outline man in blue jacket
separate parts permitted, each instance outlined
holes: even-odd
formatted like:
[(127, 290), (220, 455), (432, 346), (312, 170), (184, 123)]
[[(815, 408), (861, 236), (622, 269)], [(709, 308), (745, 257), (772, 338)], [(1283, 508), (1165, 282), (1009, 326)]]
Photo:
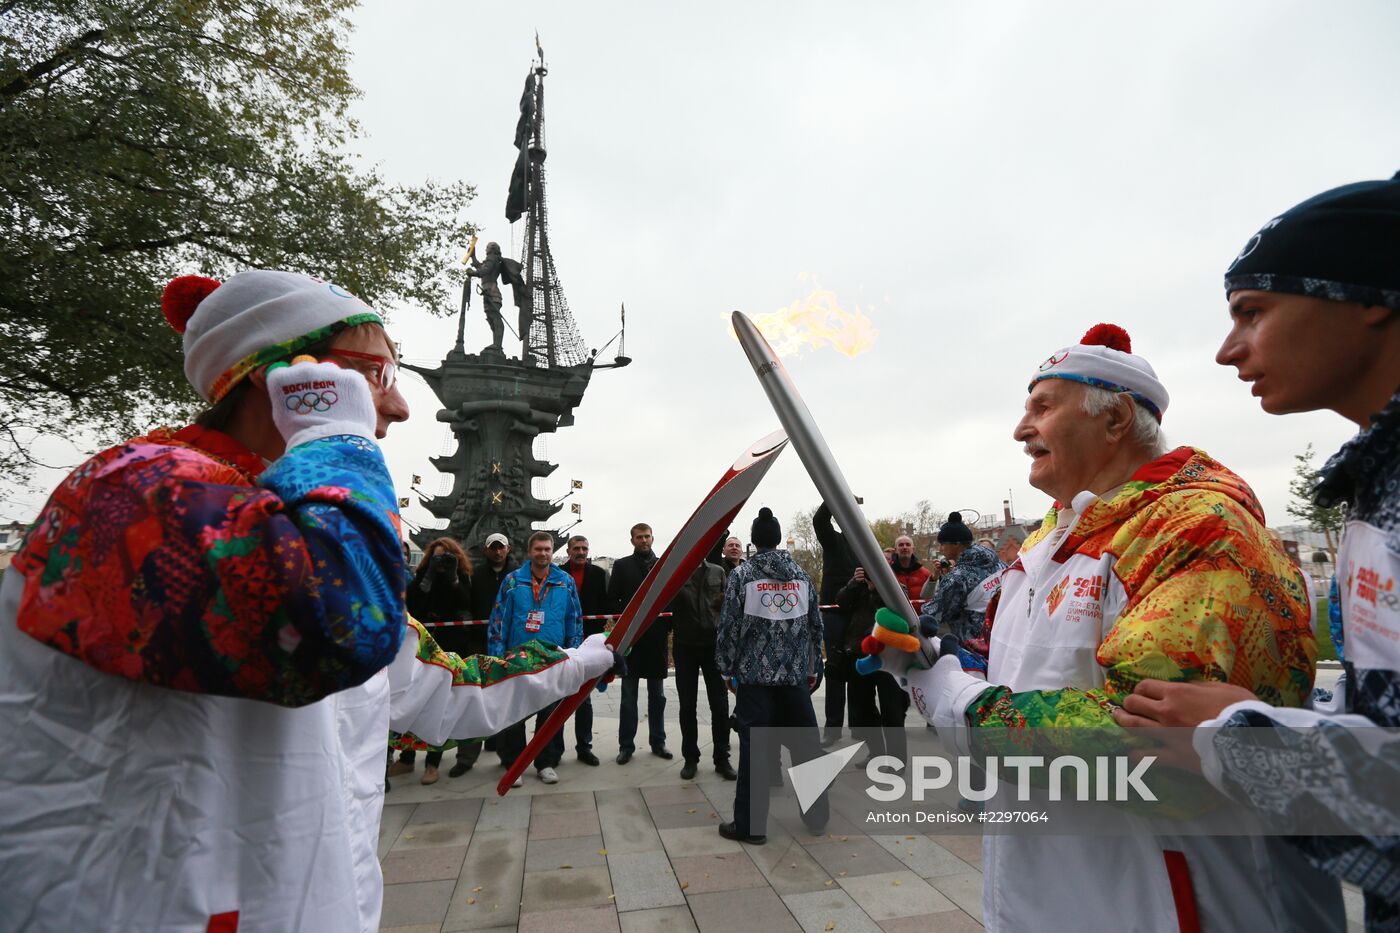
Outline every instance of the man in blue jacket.
[[(503, 580), (488, 626), (488, 650), (492, 656), (507, 657), (507, 651), (532, 640), (559, 647), (577, 647), (583, 639), (582, 612), (578, 593), (571, 575), (552, 564), (554, 541), (552, 533), (540, 530), (531, 535), (527, 545), (528, 563), (510, 574)], [(534, 763), (540, 780), (548, 785), (559, 781), (556, 769), (565, 750), (562, 733), (557, 733)], [(508, 768), (526, 747), (524, 720), (503, 731), (498, 739), (498, 750)], [(536, 730), (541, 727), (557, 704), (551, 704), (536, 715)]]
[[(751, 541), (760, 550), (730, 574), (716, 636), (716, 665), (722, 676), (737, 680), (735, 716), (740, 740), (740, 758), (733, 821), (719, 825), (720, 836), (756, 845), (765, 843), (770, 769), (777, 765), (777, 735), (760, 736), (760, 748), (753, 748), (753, 728), (799, 729), (790, 745), (794, 766), (820, 755), (818, 728), (810, 694), (821, 679), (823, 630), (817, 592), (808, 576), (787, 551), (778, 549), (782, 528), (766, 506), (752, 524)], [(824, 793), (804, 814), (804, 820), (814, 833), (820, 833), (828, 820), (828, 803)]]

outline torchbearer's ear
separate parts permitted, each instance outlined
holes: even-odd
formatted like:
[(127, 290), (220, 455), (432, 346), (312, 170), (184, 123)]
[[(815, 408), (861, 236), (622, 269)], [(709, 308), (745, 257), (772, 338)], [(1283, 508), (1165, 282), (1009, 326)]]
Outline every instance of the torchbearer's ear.
[(1105, 426), (1108, 439), (1112, 441), (1120, 441), (1130, 433), (1134, 424), (1137, 412), (1137, 407), (1130, 396), (1125, 393), (1119, 393), (1117, 397), (1117, 403), (1107, 411), (1108, 418)]

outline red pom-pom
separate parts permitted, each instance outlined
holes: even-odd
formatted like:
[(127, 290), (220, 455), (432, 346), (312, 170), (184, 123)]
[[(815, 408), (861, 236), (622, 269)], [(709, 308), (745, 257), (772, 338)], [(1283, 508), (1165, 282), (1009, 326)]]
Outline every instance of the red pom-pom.
[(204, 276), (188, 275), (176, 277), (168, 283), (163, 292), (161, 304), (163, 314), (175, 333), (183, 334), (190, 318), (202, 300), (222, 283)]
[(1126, 353), (1131, 353), (1131, 338), (1125, 330), (1117, 325), (1105, 323), (1100, 323), (1089, 329), (1080, 341), (1081, 345), (1102, 345)]

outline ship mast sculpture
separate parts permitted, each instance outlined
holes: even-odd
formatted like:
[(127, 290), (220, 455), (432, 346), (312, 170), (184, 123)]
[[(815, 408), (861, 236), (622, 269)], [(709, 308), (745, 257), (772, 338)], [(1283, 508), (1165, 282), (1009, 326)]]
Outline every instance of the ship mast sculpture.
[[(453, 477), (452, 489), (444, 496), (424, 497), (423, 504), (432, 515), (449, 521), (445, 529), (422, 529), (413, 538), (422, 547), (439, 535), (449, 535), (475, 551), (490, 532), (504, 533), (520, 554), (534, 522), (548, 522), (561, 505), (533, 495), (533, 479), (550, 475), (558, 467), (534, 456), (536, 437), (571, 425), (594, 370), (627, 366), (623, 333), (613, 362), (597, 363), (598, 351), (587, 351), (561, 289), (550, 249), (545, 177), (544, 79), (547, 73), (541, 50), (526, 79), (515, 140), (519, 154), (510, 185), (505, 216), (512, 223), (525, 216), (524, 263), (502, 257), (499, 245), (488, 243), (485, 260), (478, 260), (473, 237), (455, 345), (437, 368), (405, 366), (423, 376), (444, 406), (436, 418), (450, 425), (456, 444), (453, 454), (430, 460), (436, 469)], [(478, 282), (492, 342), (476, 354), (465, 351), (466, 324), (473, 283)], [(511, 286), (517, 313), (520, 358), (507, 357), (504, 346), (501, 281)]]

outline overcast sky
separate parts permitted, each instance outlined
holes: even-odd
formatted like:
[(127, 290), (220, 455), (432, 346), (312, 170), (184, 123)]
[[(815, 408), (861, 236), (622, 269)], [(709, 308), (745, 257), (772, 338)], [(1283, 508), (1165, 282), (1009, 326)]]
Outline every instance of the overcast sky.
[[(1049, 499), (1026, 484), (1028, 461), (1010, 437), (1033, 370), (1099, 320), (1124, 325), (1173, 396), (1163, 425), (1171, 442), (1199, 445), (1254, 484), (1273, 524), (1283, 524), (1294, 455), (1309, 442), (1330, 453), (1353, 429), (1332, 413), (1271, 418), (1212, 356), (1227, 328), (1222, 271), (1259, 225), (1303, 198), (1336, 184), (1391, 175), (1399, 167), (1400, 6), (1392, 2), (954, 3), (472, 4), (445, 2), (369, 2), (355, 15), (352, 73), (364, 94), (354, 110), (366, 133), (356, 149), (392, 180), (464, 179), (478, 188), (469, 217), (517, 257), (524, 223), (511, 230), (503, 215), (519, 96), (539, 31), (550, 70), (546, 87), (551, 244), (563, 286), (587, 344), (597, 348), (617, 331), (619, 303), (627, 303), (629, 368), (596, 373), (572, 426), (548, 438), (552, 497), (582, 479), (583, 526), (598, 554), (625, 554), (628, 526), (648, 520), (663, 546), (738, 453), (778, 425), (724, 319), (733, 308), (763, 314), (802, 299), (818, 285), (868, 316), (879, 333), (872, 350), (854, 359), (818, 349), (786, 363), (871, 519), (929, 499), (936, 508), (998, 513), (1009, 492), (1019, 516), (1040, 516)], [(437, 400), (420, 380), (407, 380), (413, 419), (392, 431), (385, 450), (402, 495), (416, 472), (439, 491), (429, 458), (443, 450)], [(784, 520), (819, 501), (796, 456), (786, 452), (743, 514), (742, 533), (763, 503)], [(398, 307), (391, 326), (408, 359), (433, 362), (452, 344), (454, 320)], [(477, 298), (468, 325), (469, 349), (490, 341)]]
[[(1221, 273), (1249, 236), (1269, 218), (1318, 190), (1399, 170), (1400, 6), (1393, 3), (1250, 3), (745, 4), (552, 4), (368, 3), (356, 18), (353, 73), (365, 95), (355, 111), (367, 134), (360, 151), (395, 180), (464, 179), (478, 187), (470, 217), (509, 252), (524, 234), (503, 218), (518, 100), (539, 30), (549, 68), (546, 90), (551, 241), (562, 283), (586, 341), (596, 348), (616, 332), (619, 303), (627, 304), (629, 368), (596, 373), (573, 426), (548, 439), (552, 496), (582, 479), (583, 526), (599, 554), (625, 553), (628, 526), (645, 519), (664, 544), (738, 453), (778, 425), (723, 317), (731, 309), (765, 314), (803, 298), (818, 284), (869, 316), (879, 334), (872, 350), (852, 360), (825, 348), (786, 363), (870, 517), (900, 512), (926, 497), (941, 511), (964, 508), (999, 514), (1009, 492), (1020, 516), (1041, 515), (1049, 499), (1026, 484), (1028, 461), (1011, 438), (1031, 374), (1044, 358), (1102, 319), (1123, 325), (1173, 395), (1164, 425), (1171, 442), (1201, 446), (1254, 484), (1273, 524), (1283, 524), (1294, 455), (1310, 441), (1329, 453), (1353, 430), (1335, 414), (1269, 417), (1213, 355), (1228, 325)], [(415, 416), (391, 435), (388, 460), (401, 486), (418, 472), (438, 491), (428, 460), (444, 442), (433, 394), (419, 381), (408, 389)], [(761, 503), (786, 519), (819, 501), (794, 452), (785, 453), (742, 517), (743, 533)], [(437, 359), (453, 339), (453, 322), (400, 308), (393, 325), (408, 358)], [(468, 347), (489, 342), (484, 321), (473, 311)]]

